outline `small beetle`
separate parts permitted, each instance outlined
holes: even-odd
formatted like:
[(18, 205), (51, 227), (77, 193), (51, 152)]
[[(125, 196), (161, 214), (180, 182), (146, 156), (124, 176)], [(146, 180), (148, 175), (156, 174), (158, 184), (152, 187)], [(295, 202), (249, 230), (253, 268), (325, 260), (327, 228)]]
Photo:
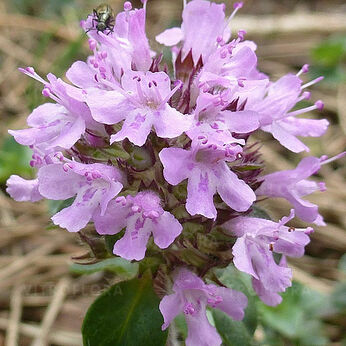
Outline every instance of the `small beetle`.
[[(97, 32), (101, 31), (102, 32), (106, 32), (104, 31), (108, 30), (107, 34), (108, 34), (113, 31), (115, 22), (115, 18), (114, 13), (110, 5), (106, 4), (102, 3), (104, 4), (100, 4), (96, 9), (93, 10), (94, 19), (93, 17), (93, 27), (96, 21), (96, 28)], [(94, 28), (90, 28), (88, 31), (92, 30)]]

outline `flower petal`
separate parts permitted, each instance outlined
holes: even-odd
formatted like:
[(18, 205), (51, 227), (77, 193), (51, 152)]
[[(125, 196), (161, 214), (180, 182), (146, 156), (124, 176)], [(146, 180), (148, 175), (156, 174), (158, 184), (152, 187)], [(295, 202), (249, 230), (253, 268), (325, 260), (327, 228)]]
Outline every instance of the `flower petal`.
[[(284, 292), (286, 288), (291, 286), (292, 273), (291, 269), (284, 266), (277, 265), (273, 257), (272, 252), (267, 249), (261, 248), (253, 245), (252, 250), (252, 255), (256, 272), (263, 288), (261, 292), (266, 291), (273, 292), (274, 296), (276, 295), (276, 292)], [(258, 295), (263, 300), (266, 295)], [(259, 294), (261, 293), (257, 292)]]
[(228, 127), (231, 132), (242, 133), (248, 133), (254, 131), (260, 127), (257, 113), (252, 111), (241, 111), (237, 112), (223, 111), (222, 114)]
[(102, 235), (113, 235), (119, 233), (126, 225), (126, 218), (129, 213), (128, 207), (124, 207), (112, 200), (108, 205), (108, 207), (104, 215), (101, 215), (101, 209), (99, 208), (96, 210), (93, 216), (93, 220), (95, 225), (95, 228), (98, 233)]
[(84, 133), (86, 128), (84, 119), (80, 117), (77, 117), (73, 123), (67, 123), (61, 130), (57, 137), (47, 145), (47, 148), (61, 147), (67, 149), (71, 148), (81, 137)]
[(186, 204), (186, 209), (190, 215), (194, 215), (199, 214), (209, 218), (215, 219), (217, 215), (217, 212), (213, 201), (213, 197), (216, 191), (216, 183), (215, 179), (211, 173), (207, 171), (203, 171), (199, 169), (194, 169), (191, 174), (188, 180), (188, 184), (187, 189), (188, 194)]
[(259, 278), (252, 264), (251, 251), (249, 248), (245, 237), (240, 237), (242, 238), (238, 238), (232, 249), (232, 253), (234, 257), (233, 262), (236, 268), (241, 271), (253, 276), (254, 277), (258, 279)]
[(280, 125), (284, 128), (290, 133), (295, 136), (310, 137), (319, 137), (323, 135), (326, 131), (330, 123), (325, 119), (310, 119), (291, 117), (287, 117), (280, 121)]
[(177, 137), (183, 133), (184, 131), (188, 131), (191, 127), (193, 122), (193, 118), (188, 115), (184, 115), (175, 109), (166, 104), (163, 110), (158, 111), (154, 113), (154, 125), (157, 135), (162, 138), (172, 138)]
[(139, 9), (132, 12), (128, 19), (128, 39), (132, 46), (133, 51), (132, 56), (134, 64), (137, 70), (141, 70), (145, 71), (149, 69), (152, 62), (151, 60), (149, 43), (146, 35), (145, 28), (145, 23), (146, 11), (143, 9)]
[(133, 109), (131, 105), (122, 94), (115, 90), (108, 91), (95, 88), (91, 88), (93, 89), (88, 89), (86, 96), (86, 102), (90, 109), (92, 117), (97, 121), (106, 124), (115, 124), (125, 119), (127, 113)]
[(85, 186), (80, 189), (76, 198), (72, 205), (69, 207), (65, 208), (56, 214), (51, 218), (54, 224), (58, 225), (62, 228), (66, 228), (70, 232), (77, 232), (84, 228), (88, 224), (98, 205), (100, 197), (100, 191), (92, 190), (89, 186)]
[(67, 70), (66, 75), (66, 77), (75, 85), (81, 88), (89, 88), (94, 87), (98, 84), (95, 81), (94, 77), (95, 73), (90, 67), (88, 64), (82, 61), (77, 61), (72, 64), (72, 66)]
[(206, 315), (206, 307), (202, 301), (198, 311), (192, 315), (186, 314), (185, 315), (186, 320), (188, 328), (188, 336), (186, 340), (185, 339), (186, 346), (216, 346), (221, 345), (222, 341), (215, 327), (212, 326), (209, 322)]
[(164, 249), (171, 245), (177, 236), (179, 236), (182, 230), (182, 226), (176, 218), (170, 213), (165, 211), (160, 217), (152, 222), (152, 231), (154, 239), (155, 244), (162, 249)]
[(184, 35), (182, 30), (178, 27), (175, 27), (167, 29), (160, 34), (155, 37), (156, 41), (166, 46), (173, 46), (177, 44), (182, 40)]
[(144, 145), (149, 134), (151, 130), (152, 124), (153, 123), (152, 114), (146, 110), (142, 109), (136, 109), (127, 115), (127, 116), (121, 130), (115, 134), (111, 136), (111, 144), (116, 141), (120, 141), (127, 138), (134, 144), (138, 146), (142, 146)]
[(30, 127), (34, 127), (47, 126), (56, 120), (62, 119), (68, 112), (65, 107), (59, 104), (51, 103), (46, 103), (36, 107), (28, 117), (27, 122)]
[(304, 151), (310, 152), (308, 151), (310, 151), (308, 147), (302, 142), (293, 135), (288, 132), (276, 122), (272, 122), (274, 123), (270, 126), (266, 126), (262, 128), (264, 131), (272, 133), (273, 137), (279, 141), (281, 145), (282, 145), (293, 152), (298, 153)]
[(244, 316), (244, 310), (246, 307), (248, 302), (247, 298), (243, 293), (229, 288), (221, 287), (217, 287), (215, 290), (215, 294), (221, 296), (223, 300), (215, 306), (216, 308), (222, 310), (235, 320), (242, 320)]
[(6, 183), (7, 187), (6, 191), (14, 200), (19, 201), (28, 201), (35, 202), (40, 200), (43, 198), (39, 192), (38, 187), (38, 179), (30, 180), (23, 179), (22, 177), (15, 175), (11, 175)]
[(288, 193), (285, 197), (293, 206), (296, 213), (296, 216), (303, 220), (304, 221), (312, 224), (319, 214), (318, 211), (318, 205), (314, 204), (309, 201), (302, 199), (294, 190), (290, 192), (292, 193)]
[(184, 32), (184, 40), (182, 61), (188, 54), (191, 49), (194, 62), (196, 65), (201, 55), (204, 62), (211, 52), (215, 49), (217, 36), (223, 36), (226, 27), (224, 8), (222, 4), (217, 4), (207, 1), (198, 0), (189, 2), (184, 9), (183, 14), (183, 23), (182, 27)]
[(274, 252), (284, 254), (291, 257), (302, 257), (304, 254), (305, 246), (311, 241), (308, 235), (304, 233), (304, 231), (299, 229), (290, 231), (288, 229), (284, 231), (280, 231), (280, 238), (275, 242), (274, 247)]
[(137, 217), (133, 216), (128, 218), (127, 227), (124, 236), (114, 244), (113, 253), (125, 259), (130, 260), (135, 260), (139, 261), (143, 259), (145, 255), (147, 243), (151, 234), (151, 223), (146, 221), (141, 229), (136, 230), (136, 225)]
[(40, 194), (46, 198), (56, 200), (64, 200), (72, 197), (80, 190), (79, 184), (84, 178), (69, 169), (66, 173), (61, 164), (52, 164), (50, 165), (44, 166), (39, 170), (38, 174), (39, 186), (39, 190)]
[(225, 162), (221, 162), (223, 163), (219, 163), (217, 170), (214, 171), (217, 175), (217, 179), (218, 183), (217, 187), (217, 191), (224, 202), (228, 205), (233, 209), (237, 211), (247, 211), (256, 199), (256, 196), (252, 189), (242, 180), (239, 179), (235, 173), (231, 171)]
[(159, 157), (164, 167), (163, 173), (166, 180), (169, 184), (176, 185), (187, 178), (190, 173), (189, 167), (191, 170), (191, 152), (183, 149), (177, 148), (165, 148), (159, 153)]
[(261, 281), (254, 278), (252, 278), (252, 284), (255, 291), (262, 301), (267, 305), (271, 306), (275, 306), (281, 303), (282, 302), (282, 298), (278, 293), (274, 291), (268, 290), (264, 287)]
[(165, 330), (176, 316), (181, 312), (183, 311), (183, 305), (179, 295), (176, 293), (173, 294), (164, 296), (159, 305), (159, 308), (162, 315), (164, 319), (164, 322), (162, 326), (162, 330)]
[(101, 201), (100, 200), (101, 215), (104, 215), (106, 211), (108, 205), (111, 200), (118, 195), (121, 190), (122, 190), (123, 186), (120, 182), (116, 182), (112, 181), (109, 187), (103, 194)]

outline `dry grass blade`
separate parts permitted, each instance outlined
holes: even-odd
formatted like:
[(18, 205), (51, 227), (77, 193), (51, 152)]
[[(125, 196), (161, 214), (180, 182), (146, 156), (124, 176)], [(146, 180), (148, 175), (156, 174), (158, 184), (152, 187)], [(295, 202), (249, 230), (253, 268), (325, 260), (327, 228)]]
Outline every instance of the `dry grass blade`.
[(7, 329), (6, 340), (5, 346), (14, 346), (18, 345), (18, 341), (19, 327), (21, 318), (23, 299), (22, 293), (23, 293), (24, 286), (16, 286), (12, 292), (10, 308), (10, 316), (8, 325)]
[(346, 31), (346, 14), (316, 13), (312, 14), (306, 13), (293, 13), (295, 14), (281, 15), (255, 16), (250, 16), (240, 15), (235, 17), (232, 22), (232, 28), (239, 30), (239, 28), (244, 28), (249, 35), (264, 35), (276, 33), (277, 34), (299, 33), (310, 32), (321, 32), (330, 33)]
[[(27, 65), (33, 65), (34, 61), (34, 56), (28, 51), (22, 47), (16, 44), (12, 41), (3, 36), (0, 35), (0, 50), (1, 50), (7, 55), (18, 61)], [(47, 61), (42, 59), (40, 62), (42, 69), (46, 69), (47, 70), (52, 65), (47, 62)]]
[(344, 134), (346, 135), (346, 97), (345, 99), (346, 91), (346, 84), (341, 84), (338, 86), (337, 101), (337, 105), (339, 122)]
[(37, 336), (32, 342), (31, 346), (43, 346), (47, 345), (47, 341), (50, 330), (60, 310), (67, 293), (70, 284), (70, 280), (65, 277), (60, 280), (57, 285), (51, 302), (47, 309), (47, 310), (43, 318), (42, 323), (40, 328), (40, 332)]
[(45, 244), (18, 259), (10, 265), (0, 271), (0, 282), (19, 271), (31, 265), (35, 261), (42, 256), (46, 255), (50, 253), (60, 246), (67, 239), (60, 238)]
[(65, 26), (60, 25), (55, 22), (25, 15), (15, 14), (11, 14), (8, 13), (0, 15), (0, 27), (21, 29), (24, 30), (31, 30), (41, 32), (49, 32), (58, 37), (62, 39), (71, 41), (75, 40), (78, 36), (79, 30), (74, 31), (71, 29), (67, 31)]
[[(80, 333), (69, 332), (58, 330), (51, 330), (48, 336), (48, 342), (61, 346), (78, 346), (82, 345), (82, 338)], [(31, 337), (37, 337), (40, 332), (40, 328), (36, 326), (24, 323), (19, 324), (19, 330), (21, 334)], [(8, 323), (9, 325), (9, 320), (0, 316), (0, 329), (7, 329)]]
[(323, 294), (330, 294), (333, 289), (333, 286), (326, 283), (320, 280), (315, 278), (311, 275), (292, 264), (290, 262), (289, 266), (292, 268), (293, 274), (293, 279), (298, 281), (310, 288)]

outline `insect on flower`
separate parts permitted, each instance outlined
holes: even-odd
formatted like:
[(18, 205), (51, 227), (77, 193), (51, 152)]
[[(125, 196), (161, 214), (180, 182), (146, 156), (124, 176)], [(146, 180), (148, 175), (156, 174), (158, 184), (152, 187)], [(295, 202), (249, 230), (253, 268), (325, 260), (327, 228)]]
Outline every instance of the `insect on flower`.
[(96, 21), (96, 28), (97, 32), (102, 31), (100, 32), (105, 32), (107, 29), (107, 34), (108, 34), (113, 31), (115, 22), (115, 18), (113, 10), (110, 5), (103, 3), (93, 10), (94, 19), (93, 17), (93, 27), (88, 30), (89, 31), (93, 29), (94, 29), (94, 25)]

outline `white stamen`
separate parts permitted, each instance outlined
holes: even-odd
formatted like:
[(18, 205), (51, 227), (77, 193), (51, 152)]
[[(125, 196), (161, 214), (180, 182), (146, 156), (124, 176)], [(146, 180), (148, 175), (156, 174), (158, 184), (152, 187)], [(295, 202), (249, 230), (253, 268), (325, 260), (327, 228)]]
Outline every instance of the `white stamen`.
[(322, 76), (319, 77), (305, 84), (300, 88), (303, 89), (304, 89), (313, 85), (319, 82), (325, 78)]
[(147, 3), (148, 0), (141, 0), (141, 1), (143, 4), (143, 8), (145, 13), (146, 13), (146, 9)]
[(315, 105), (308, 107), (304, 108), (291, 112), (287, 113), (285, 116), (285, 117), (294, 116), (308, 112), (312, 111), (316, 109), (322, 109), (323, 107), (320, 101), (317, 101), (315, 104)]
[(301, 69), (296, 75), (298, 78), (301, 74), (306, 73), (307, 73), (309, 69), (309, 65), (308, 64), (304, 64), (306, 65), (303, 65)]
[(309, 92), (305, 92), (297, 99), (297, 103), (303, 100), (309, 100), (311, 96), (311, 93)]
[(19, 68), (18, 70), (23, 73), (29, 76), (42, 83), (42, 84), (46, 84), (47, 82), (38, 75), (35, 71), (33, 67), (28, 67), (24, 68)]
[(234, 6), (234, 10), (228, 19), (224, 30), (230, 25), (231, 21), (234, 17), (238, 11), (239, 9), (243, 7), (243, 3), (241, 2), (237, 3), (235, 3)]
[(342, 158), (346, 156), (346, 151), (343, 152), (329, 159), (325, 159), (325, 161), (322, 156), (321, 160), (321, 165), (329, 164), (330, 163), (334, 161)]
[(164, 106), (175, 93), (180, 89), (183, 84), (181, 81), (177, 81), (177, 84), (174, 89), (172, 89), (170, 93), (163, 99), (159, 107), (159, 108)]

